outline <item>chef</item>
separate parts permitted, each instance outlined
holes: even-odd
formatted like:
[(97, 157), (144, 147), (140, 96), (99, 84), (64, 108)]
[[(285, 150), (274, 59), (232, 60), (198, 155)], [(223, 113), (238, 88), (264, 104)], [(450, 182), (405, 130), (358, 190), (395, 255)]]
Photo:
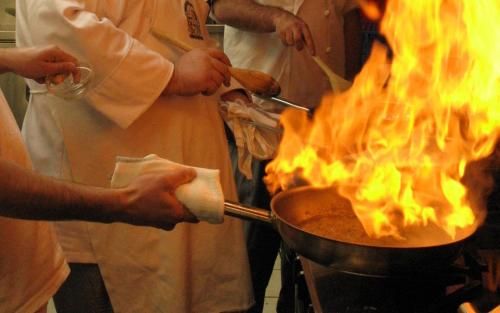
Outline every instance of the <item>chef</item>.
[[(70, 183), (37, 175), (31, 169), (31, 162), (22, 141), (20, 132), (5, 98), (0, 89), (0, 248), (0, 312), (12, 312), (45, 313), (48, 301), (67, 277), (69, 270), (51, 224), (41, 221), (54, 220), (81, 220), (106, 223), (117, 222), (124, 222), (170, 230), (179, 222), (199, 222), (196, 218), (174, 198), (172, 194), (176, 187), (190, 181), (196, 174), (193, 169), (173, 169), (162, 173), (140, 176), (125, 188), (98, 188)], [(60, 75), (76, 73), (76, 60), (55, 46), (42, 46), (34, 48), (0, 48), (0, 73), (10, 72), (43, 82), (48, 75)]]
[[(41, 1), (17, 0), (17, 42), (19, 46), (32, 46), (47, 43), (56, 44), (90, 66), (95, 72), (90, 88), (82, 99), (65, 100), (48, 94), (45, 86), (28, 82), (32, 94), (24, 123), (23, 134), (36, 169), (45, 174), (85, 184), (109, 186), (116, 156), (142, 157), (153, 153), (178, 163), (219, 170), (225, 198), (235, 200), (235, 189), (231, 174), (229, 155), (221, 119), (218, 113), (217, 102), (221, 96), (232, 97), (236, 92), (219, 85), (229, 84), (228, 61), (224, 54), (209, 47), (208, 33), (204, 25), (210, 7), (202, 0), (119, 0), (115, 1), (83, 0), (51, 0)], [(96, 308), (82, 307), (88, 303), (110, 302), (109, 308), (101, 312), (138, 312), (229, 312), (246, 310), (253, 301), (241, 222), (227, 217), (222, 225), (203, 223), (196, 225), (178, 225), (172, 232), (122, 225), (104, 225), (76, 222), (57, 224), (57, 233), (73, 272), (55, 299), (58, 312), (89, 312)], [(186, 53), (169, 44), (165, 37), (171, 37), (198, 48)], [(104, 285), (100, 288), (84, 288), (87, 278), (99, 285), (101, 275)]]
[[(359, 70), (361, 58), (358, 3), (354, 0), (214, 0), (212, 15), (222, 23), (226, 24), (224, 38), (225, 51), (235, 66), (259, 70), (270, 74), (277, 79), (282, 89), (280, 96), (312, 109), (321, 103), (321, 97), (331, 89), (330, 82), (310, 55), (315, 55), (324, 61), (337, 74), (347, 79), (352, 79)], [(262, 312), (265, 294), (280, 246), (281, 238), (272, 228), (251, 221), (248, 225), (248, 239), (247, 244), (256, 303), (249, 312)], [(235, 171), (240, 201), (248, 205), (270, 208), (269, 195), (262, 180), (267, 161), (254, 160), (252, 164), (253, 179), (248, 180), (239, 172)], [(287, 253), (281, 253), (282, 261), (281, 267), (282, 287), (277, 307), (277, 312), (287, 312), (293, 309), (294, 290), (290, 259), (294, 259)], [(267, 109), (284, 109), (267, 101), (255, 99), (256, 104)]]

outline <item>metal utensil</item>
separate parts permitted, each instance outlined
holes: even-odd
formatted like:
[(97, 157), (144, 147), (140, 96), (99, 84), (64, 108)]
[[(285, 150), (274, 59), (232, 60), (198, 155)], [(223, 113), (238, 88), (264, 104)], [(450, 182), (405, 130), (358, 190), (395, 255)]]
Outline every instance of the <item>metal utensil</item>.
[(258, 94), (254, 93), (255, 96), (263, 100), (268, 100), (285, 106), (311, 113), (311, 109), (308, 108), (285, 99), (275, 96), (268, 97)]

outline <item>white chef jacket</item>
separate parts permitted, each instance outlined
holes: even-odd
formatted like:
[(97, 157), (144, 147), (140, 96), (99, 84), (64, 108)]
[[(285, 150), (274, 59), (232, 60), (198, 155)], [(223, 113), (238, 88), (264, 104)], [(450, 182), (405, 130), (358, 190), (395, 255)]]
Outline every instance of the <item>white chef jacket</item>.
[[(57, 242), (56, 237), (51, 225), (46, 222), (41, 222), (22, 220), (0, 217), (0, 312), (33, 313), (45, 305), (60, 286), (69, 273), (69, 269), (66, 263), (61, 249)], [(31, 164), (26, 150), (23, 145), (21, 135), (8, 105), (0, 90), (0, 158), (14, 162), (18, 165), (27, 168), (31, 168)]]
[[(307, 107), (314, 107), (319, 104), (323, 95), (332, 89), (326, 76), (310, 56), (306, 49), (299, 51), (292, 47), (287, 47), (283, 45), (277, 33), (253, 33), (226, 26), (224, 38), (224, 50), (232, 62), (233, 66), (258, 70), (271, 74), (280, 84), (282, 91), (280, 96)], [(280, 7), (300, 17), (307, 23), (310, 30), (315, 44), (317, 56), (324, 60), (334, 72), (341, 76), (345, 75), (344, 17), (348, 12), (359, 6), (356, 0), (256, 0), (262, 4)], [(263, 104), (261, 99), (253, 99), (257, 103)]]
[[(223, 125), (217, 107), (218, 96), (195, 96), (191, 97), (159, 96), (171, 77), (173, 64), (182, 52), (153, 35), (153, 32), (167, 34), (195, 46), (207, 46), (208, 34), (204, 26), (208, 7), (203, 1), (188, 0), (126, 0), (120, 1), (78, 0), (17, 0), (17, 27), (18, 45), (27, 46), (51, 43), (56, 44), (93, 68), (95, 75), (93, 86), (84, 99), (67, 101), (46, 94), (43, 86), (31, 83), (32, 96), (23, 127), (23, 133), (36, 169), (47, 174), (87, 184), (109, 186), (116, 155), (142, 157), (153, 153), (178, 163), (221, 170), (221, 181), (226, 199), (236, 199)], [(96, 262), (99, 266), (115, 312), (221, 312), (247, 309), (253, 302), (241, 221), (226, 217), (223, 225), (200, 223), (196, 225), (182, 224), (170, 232), (118, 224), (73, 223), (59, 228), (60, 240), (70, 262)], [(188, 25), (185, 9), (190, 17)]]

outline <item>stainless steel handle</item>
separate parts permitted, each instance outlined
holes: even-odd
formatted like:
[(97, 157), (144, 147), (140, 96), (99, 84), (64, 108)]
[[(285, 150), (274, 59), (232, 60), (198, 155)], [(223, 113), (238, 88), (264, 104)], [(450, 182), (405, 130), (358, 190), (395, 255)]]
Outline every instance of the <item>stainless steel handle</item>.
[(259, 98), (260, 98), (264, 100), (269, 100), (279, 104), (294, 108), (300, 110), (305, 111), (309, 113), (310, 111), (310, 109), (306, 107), (299, 105), (288, 100), (278, 97), (272, 96), (274, 97), (266, 97), (256, 94), (255, 95)]
[(273, 218), (271, 211), (258, 208), (250, 207), (226, 200), (224, 203), (224, 210), (225, 215), (252, 221), (259, 221), (267, 223), (272, 223)]

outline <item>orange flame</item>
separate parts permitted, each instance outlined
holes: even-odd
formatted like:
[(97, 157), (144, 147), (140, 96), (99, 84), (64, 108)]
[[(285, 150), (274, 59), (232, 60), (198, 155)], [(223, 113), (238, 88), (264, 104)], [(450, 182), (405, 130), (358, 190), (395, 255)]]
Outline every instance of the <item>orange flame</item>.
[(276, 158), (267, 166), (265, 182), (272, 191), (290, 188), (300, 179), (315, 187), (336, 186), (340, 194), (350, 200), (356, 213), (368, 235), (378, 238), (388, 236), (405, 240), (405, 228), (437, 225), (454, 239), (458, 229), (474, 226), (477, 220), (467, 196), (467, 190), (461, 181), (468, 163), (489, 156), (500, 133), (500, 24), (500, 1), (480, 0), (440, 0), (400, 1), (388, 1), (380, 29), (394, 52), (390, 61), (384, 46), (375, 43), (369, 59), (349, 90), (343, 94), (326, 96), (312, 119), (302, 112), (290, 110), (283, 113), (284, 134)]

